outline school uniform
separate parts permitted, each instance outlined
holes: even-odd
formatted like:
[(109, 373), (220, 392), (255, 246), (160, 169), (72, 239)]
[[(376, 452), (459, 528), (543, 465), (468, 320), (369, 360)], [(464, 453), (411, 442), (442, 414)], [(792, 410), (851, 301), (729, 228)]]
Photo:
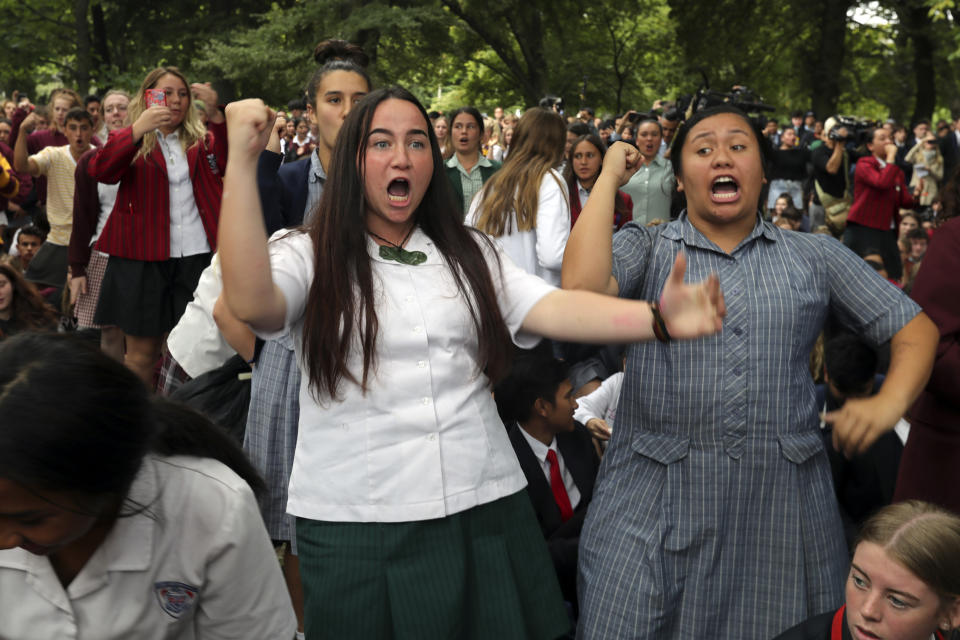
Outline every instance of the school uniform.
[(63, 588), (48, 557), (34, 555), (20, 548), (0, 551), (0, 634), (4, 640), (34, 640), (40, 638), (91, 640), (172, 640), (246, 638), (289, 640), (296, 630), (296, 620), (282, 575), (249, 486), (222, 463), (209, 459), (182, 456), (166, 457), (147, 456), (134, 481), (124, 508), (129, 515), (120, 516), (106, 538), (69, 585)]
[[(578, 422), (572, 432), (558, 433), (549, 446), (537, 441), (518, 424), (514, 422), (507, 426), (507, 432), (522, 470), (527, 480), (527, 492), (548, 547), (566, 601), (576, 603), (577, 552), (581, 528), (591, 499), (600, 461), (592, 442), (592, 435)], [(570, 517), (564, 518), (554, 493), (548, 450), (557, 458), (558, 471), (572, 510)]]
[[(852, 640), (845, 612), (845, 604), (836, 611), (815, 616), (799, 624), (776, 637), (775, 640)], [(946, 636), (938, 630), (931, 636), (931, 640), (946, 640)]]
[[(416, 227), (405, 249), (424, 252), (427, 261), (416, 266), (385, 260), (373, 240), (368, 241), (378, 315), (377, 359), (365, 394), (357, 384), (344, 380), (337, 400), (313, 398), (307, 375), (302, 375), (298, 434), (286, 510), (297, 517), (298, 552), (306, 599), (306, 634), (308, 638), (490, 638), (525, 630), (528, 638), (554, 638), (565, 632), (567, 624), (557, 583), (529, 502), (522, 493), (525, 481), (490, 393), (489, 382), (478, 368), (478, 344), (467, 302), (459, 292), (447, 265), (429, 237)], [(260, 334), (265, 340), (292, 333), (299, 363), (303, 361), (303, 318), (314, 273), (316, 249), (307, 234), (279, 232), (269, 244), (273, 280), (286, 299), (285, 325), (280, 331)], [(518, 268), (501, 252), (502, 279), (497, 269), (494, 250), (478, 238), (487, 258), (502, 315), (516, 345), (530, 348), (538, 339), (522, 332), (521, 324), (531, 308), (554, 288)], [(362, 352), (351, 350), (346, 365), (358, 377), (362, 369)]]
[(147, 157), (137, 157), (142, 140), (135, 143), (131, 126), (111, 132), (108, 142), (89, 162), (88, 174), (99, 182), (120, 185), (113, 210), (94, 248), (110, 255), (95, 318), (96, 323), (120, 326), (127, 335), (158, 336), (173, 328), (191, 298), (201, 272), (209, 263), (211, 253), (215, 251), (222, 190), (222, 179), (227, 153), (226, 124), (210, 122), (208, 133), (184, 152), (179, 143), (179, 131), (166, 136), (158, 135), (157, 144)]

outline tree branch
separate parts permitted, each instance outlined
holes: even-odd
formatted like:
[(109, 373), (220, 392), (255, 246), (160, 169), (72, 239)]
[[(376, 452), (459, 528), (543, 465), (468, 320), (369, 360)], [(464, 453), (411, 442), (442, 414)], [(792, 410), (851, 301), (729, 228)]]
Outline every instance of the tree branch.
[[(71, 29), (72, 25), (71, 24), (48, 16), (35, 8), (29, 3), (19, 4), (14, 7), (20, 7), (25, 9), (35, 16), (35, 18), (52, 24), (63, 29)], [(16, 16), (16, 20), (20, 22), (25, 22), (26, 20), (20, 16)], [(10, 11), (15, 14), (15, 8)]]

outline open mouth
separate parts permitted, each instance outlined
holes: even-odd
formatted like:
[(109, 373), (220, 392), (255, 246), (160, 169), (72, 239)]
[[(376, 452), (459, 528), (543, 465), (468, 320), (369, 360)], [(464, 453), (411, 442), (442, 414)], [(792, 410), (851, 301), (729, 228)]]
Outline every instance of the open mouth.
[(403, 178), (399, 178), (391, 181), (388, 186), (387, 190), (388, 198), (391, 202), (398, 202), (396, 203), (406, 202), (409, 198), (410, 189), (409, 182)]
[(714, 180), (711, 186), (711, 197), (713, 201), (722, 203), (731, 202), (738, 200), (740, 195), (739, 184), (735, 179), (729, 176), (720, 176)]

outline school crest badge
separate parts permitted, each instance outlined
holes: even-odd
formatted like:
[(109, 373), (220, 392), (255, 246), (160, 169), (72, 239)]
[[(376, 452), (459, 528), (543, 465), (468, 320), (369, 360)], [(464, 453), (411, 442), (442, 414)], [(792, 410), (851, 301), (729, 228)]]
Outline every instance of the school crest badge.
[(154, 586), (155, 593), (162, 610), (172, 617), (178, 619), (194, 605), (198, 595), (198, 588), (179, 582), (157, 582)]

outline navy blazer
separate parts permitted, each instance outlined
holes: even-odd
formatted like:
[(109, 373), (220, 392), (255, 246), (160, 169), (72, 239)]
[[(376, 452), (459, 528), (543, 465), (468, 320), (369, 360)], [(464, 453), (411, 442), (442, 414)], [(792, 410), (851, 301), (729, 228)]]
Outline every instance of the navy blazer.
[(311, 163), (309, 157), (293, 162), (281, 165), (283, 158), (281, 154), (265, 150), (259, 156), (257, 170), (257, 182), (266, 229), (268, 236), (281, 229), (300, 226), (303, 222), (308, 193), (308, 185)]

